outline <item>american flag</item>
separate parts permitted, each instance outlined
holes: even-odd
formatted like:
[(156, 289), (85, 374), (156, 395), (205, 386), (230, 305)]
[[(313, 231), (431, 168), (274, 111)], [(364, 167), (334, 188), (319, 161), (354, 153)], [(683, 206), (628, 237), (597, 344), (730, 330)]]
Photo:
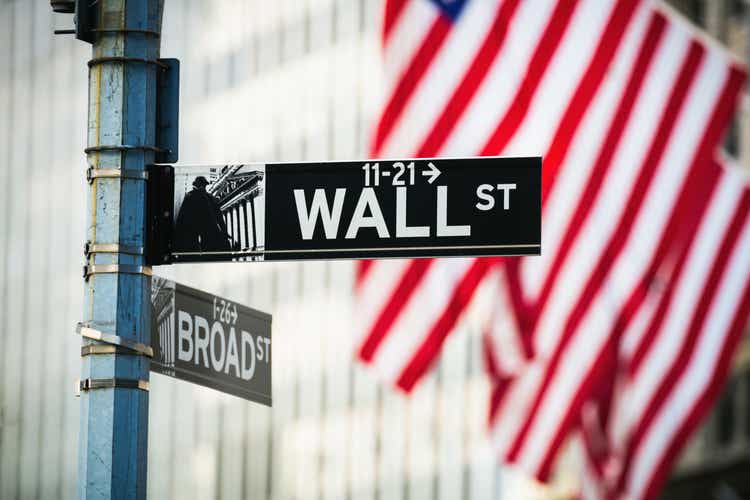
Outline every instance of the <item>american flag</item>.
[(493, 387), (490, 405), (491, 440), (501, 458), (546, 481), (559, 451), (570, 435), (581, 435), (586, 445), (584, 497), (650, 498), (656, 495), (678, 452), (718, 394), (750, 310), (750, 232), (748, 192), (743, 179), (719, 153), (722, 136), (732, 116), (746, 74), (732, 57), (662, 4), (647, 0), (387, 0), (382, 35), (387, 88), (385, 104), (373, 137), (372, 156), (544, 155), (541, 258), (400, 260), (364, 262), (358, 268), (357, 291), (365, 326), (357, 345), (359, 358), (400, 389), (409, 391), (429, 367), (481, 283), (500, 268), (495, 317), (485, 337), (486, 360)]

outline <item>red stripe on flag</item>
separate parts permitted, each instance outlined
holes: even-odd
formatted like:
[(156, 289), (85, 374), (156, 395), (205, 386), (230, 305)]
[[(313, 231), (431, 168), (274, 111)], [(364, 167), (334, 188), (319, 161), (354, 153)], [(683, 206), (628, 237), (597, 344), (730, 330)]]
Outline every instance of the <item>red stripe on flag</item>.
[(574, 11), (579, 2), (575, 0), (558, 2), (548, 24), (529, 64), (529, 68), (518, 91), (515, 96), (510, 107), (481, 151), (480, 156), (486, 156), (499, 154), (517, 131), (529, 108), (541, 80), (545, 73), (551, 59), (559, 45), (563, 35), (568, 27)]
[[(684, 233), (693, 233), (698, 226), (702, 217), (706, 215), (706, 208), (711, 197), (711, 191), (715, 188), (718, 177), (718, 171), (712, 176), (710, 172), (702, 168), (703, 162), (696, 162), (693, 172), (696, 175), (689, 175), (684, 182), (680, 198), (672, 210), (670, 222), (674, 221), (679, 218), (678, 226)], [(586, 375), (565, 415), (564, 420), (569, 422), (579, 414), (583, 403), (588, 398), (590, 389), (600, 381), (607, 378), (607, 371), (616, 367), (617, 359), (611, 357), (617, 355), (616, 348), (622, 331), (626, 325), (627, 321), (620, 321), (625, 316), (619, 315), (593, 368)], [(665, 297), (665, 304), (671, 302), (666, 296), (671, 294), (675, 289), (693, 241), (689, 241), (688, 245), (679, 245), (680, 237), (673, 240), (675, 226), (664, 230), (660, 240), (667, 245), (661, 245), (664, 251), (662, 255), (657, 255), (654, 260), (660, 262), (666, 253), (666, 249), (670, 242), (682, 247), (675, 266), (676, 273), (670, 278), (669, 291)], [(543, 461), (542, 470), (548, 474), (551, 467), (554, 456), (550, 453)], [(564, 437), (564, 432), (557, 432), (552, 442), (559, 445)], [(610, 362), (602, 362), (608, 358)], [(632, 319), (632, 315), (626, 318)]]
[(652, 17), (635, 65), (605, 140), (590, 174), (586, 187), (578, 202), (575, 212), (566, 227), (565, 233), (540, 292), (533, 317), (538, 318), (540, 313), (548, 299), (561, 268), (577, 237), (589, 215), (603, 183), (612, 164), (612, 159), (630, 118), (636, 100), (640, 92), (654, 56), (658, 44), (664, 32), (666, 20), (661, 14), (655, 13)]
[[(746, 193), (738, 206), (735, 215), (721, 245), (707, 281), (701, 293), (701, 298), (693, 313), (689, 328), (678, 354), (672, 361), (669, 369), (659, 385), (637, 426), (632, 433), (627, 448), (622, 475), (620, 477), (620, 486), (623, 486), (632, 465), (632, 460), (651, 424), (689, 363), (709, 309), (725, 270), (726, 265), (739, 237), (750, 207), (750, 198)], [(676, 285), (672, 284), (660, 303), (659, 308), (649, 330), (660, 328), (675, 292)], [(672, 281), (676, 281), (683, 270), (684, 259), (682, 259)], [(650, 331), (651, 338), (646, 339), (645, 345), (651, 346), (655, 333)], [(715, 177), (719, 175), (719, 166), (715, 165)], [(642, 350), (638, 363), (639, 367), (644, 355)]]
[(664, 483), (679, 452), (707, 414), (720, 393), (732, 364), (732, 358), (738, 347), (747, 324), (747, 320), (750, 315), (750, 281), (743, 292), (743, 298), (733, 320), (728, 337), (724, 343), (719, 359), (714, 368), (710, 383), (696, 403), (675, 434), (675, 439), (671, 441), (665, 452), (651, 476), (644, 499), (658, 498), (661, 487)]
[[(614, 351), (627, 324), (635, 315), (646, 294), (657, 269), (666, 256), (671, 245), (690, 237), (697, 225), (698, 213), (704, 209), (709, 200), (709, 191), (716, 179), (717, 170), (711, 161), (705, 159), (711, 154), (725, 127), (736, 99), (742, 86), (744, 75), (738, 71), (732, 71), (710, 120), (709, 125), (693, 161), (690, 172), (685, 181), (681, 195), (672, 212), (659, 244), (647, 271), (616, 319), (604, 350)], [(565, 434), (565, 424), (569, 425), (578, 414), (588, 391), (599, 379), (606, 376), (606, 365), (602, 366), (597, 363), (601, 370), (592, 369), (578, 390), (572, 404), (562, 420), (563, 422), (555, 436), (553, 443), (561, 444)], [(543, 462), (540, 476), (548, 475), (554, 457), (552, 453), (548, 453)], [(692, 204), (693, 220), (688, 223), (684, 214), (691, 212)], [(547, 448), (549, 452), (555, 449), (554, 445)], [(678, 230), (683, 233), (678, 237)], [(710, 176), (713, 168), (714, 176)]]
[(471, 65), (420, 147), (417, 151), (417, 156), (432, 156), (438, 152), (468, 106), (491, 67), (506, 38), (511, 21), (519, 6), (520, 0), (506, 0), (499, 9), (492, 26)]
[(362, 260), (356, 262), (355, 273), (355, 288), (359, 288), (361, 286), (375, 261), (371, 260)]
[(490, 401), (488, 415), (488, 424), (491, 426), (493, 422), (494, 422), (498, 412), (502, 405), (505, 397), (512, 382), (511, 379), (504, 378), (492, 381)]
[(488, 271), (489, 263), (486, 259), (474, 259), (471, 266), (454, 289), (451, 297), (445, 308), (408, 364), (397, 381), (397, 385), (407, 392), (411, 390), (415, 384), (427, 370), (439, 351), (446, 337), (455, 325), (458, 319), (477, 289), (479, 284)]
[[(742, 86), (744, 80), (744, 76), (740, 71), (732, 70), (722, 91), (720, 100), (709, 122), (709, 126), (696, 157), (696, 162), (711, 162), (713, 153), (713, 145), (717, 144), (726, 127), (733, 108)], [(637, 371), (645, 354), (650, 347), (653, 337), (647, 333), (646, 338), (642, 339), (638, 349), (634, 355), (631, 364), (631, 372)], [(698, 177), (694, 182), (704, 182), (702, 178)]]
[(526, 420), (508, 453), (508, 460), (515, 461), (524, 443), (535, 414), (545, 394), (562, 355), (589, 306), (596, 296), (606, 277), (608, 271), (625, 244), (648, 188), (654, 177), (654, 173), (676, 122), (677, 116), (690, 86), (694, 79), (705, 50), (697, 43), (693, 43), (683, 64), (679, 76), (659, 125), (657, 134), (640, 169), (638, 177), (616, 231), (610, 240), (594, 271), (589, 278), (578, 302), (570, 314), (564, 328), (562, 336), (547, 367), (546, 374), (529, 413), (533, 417)]
[[(623, 2), (618, 4), (609, 21), (605, 34), (589, 67), (563, 117), (544, 161), (542, 189), (542, 200), (544, 204), (573, 137), (610, 64), (623, 33), (639, 2)], [(596, 171), (607, 169), (615, 146), (619, 141), (626, 122), (659, 38), (663, 32), (665, 20), (660, 14), (653, 14), (639, 53), (638, 62), (629, 82), (604, 146), (597, 162), (587, 191), (597, 192), (602, 180), (596, 181)], [(509, 290), (519, 324), (525, 325), (522, 331), (531, 331), (536, 318), (535, 311), (530, 304), (524, 302), (520, 281), (520, 261), (514, 258), (512, 265), (506, 266)], [(557, 274), (571, 243), (565, 241), (573, 238), (572, 232), (577, 234), (591, 204), (579, 202), (579, 206), (572, 220), (580, 219), (578, 223), (570, 223), (560, 251), (556, 256), (538, 300), (544, 302), (551, 289), (551, 277)], [(533, 353), (530, 337), (526, 334), (524, 344), (529, 354)]]
[[(702, 168), (703, 162), (696, 162), (692, 173), (685, 179), (680, 197), (673, 208), (669, 219), (670, 225), (661, 233), (660, 250), (655, 253), (653, 267), (657, 266), (667, 254), (667, 248), (671, 245), (678, 244), (680, 238), (675, 238), (675, 229), (679, 228), (682, 232), (692, 234), (699, 224), (701, 217), (705, 215), (705, 209), (710, 199), (711, 190), (715, 187), (718, 176)], [(590, 390), (602, 380), (606, 380), (617, 366), (617, 348), (620, 337), (627, 323), (636, 314), (634, 309), (629, 316), (618, 315), (594, 366), (586, 375), (565, 413), (558, 431), (555, 435), (540, 468), (540, 476), (546, 477), (551, 469), (554, 457), (553, 450), (562, 443), (567, 425), (571, 425), (580, 413), (582, 406), (590, 395)], [(683, 246), (675, 268), (681, 269), (691, 245)], [(671, 281), (675, 283), (679, 276), (673, 276)]]
[[(561, 448), (569, 430), (580, 418), (582, 406), (587, 401), (589, 396), (598, 384), (610, 377), (616, 368), (616, 352), (605, 350), (596, 360), (589, 371), (591, 375), (586, 377), (581, 384), (557, 423), (557, 429), (552, 438), (545, 446), (544, 456), (536, 473), (536, 477), (541, 481), (545, 481), (549, 479), (553, 463), (557, 453)], [(546, 382), (552, 377), (547, 377)]]
[(499, 379), (501, 373), (494, 355), (494, 350), (493, 343), (491, 339), (490, 326), (482, 333), (482, 356), (486, 371), (490, 377), (490, 380)]
[(553, 141), (544, 158), (544, 165), (542, 183), (542, 201), (546, 200), (565, 156), (585, 113), (602, 82), (622, 40), (623, 35), (637, 8), (642, 3), (638, 0), (618, 2), (611, 15), (593, 58), (578, 86), (555, 133)]
[(378, 156), (383, 145), (421, 80), (449, 33), (452, 23), (444, 16), (440, 15), (436, 19), (427, 34), (424, 41), (404, 73), (399, 80), (394, 91), (385, 107), (377, 128), (372, 148), (373, 156)]
[[(661, 298), (657, 309), (636, 350), (629, 367), (629, 376), (633, 377), (639, 370), (647, 354), (658, 337), (664, 320), (665, 320), (676, 288), (675, 284), (684, 271), (683, 267), (687, 252), (694, 241), (690, 240), (687, 246), (681, 249), (681, 254), (675, 263), (667, 285), (667, 290)], [(704, 186), (709, 184), (713, 187), (718, 177), (718, 171), (709, 175), (704, 175), (699, 177), (700, 185)], [(691, 231), (695, 229), (695, 225), (693, 220), (686, 224), (684, 218), (681, 225), (684, 232), (689, 226)], [(700, 195), (709, 196), (709, 193), (701, 192)]]
[(383, 45), (386, 45), (393, 28), (404, 9), (405, 5), (411, 0), (387, 0), (386, 4), (385, 4), (382, 33), (382, 37)]
[[(590, 303), (596, 296), (612, 263), (622, 250), (633, 227), (633, 223), (640, 209), (661, 158), (675, 125), (689, 88), (693, 81), (705, 51), (699, 44), (693, 42), (681, 69), (676, 83), (660, 121), (656, 134), (638, 174), (636, 181), (615, 232), (606, 247), (586, 285), (580, 298), (569, 318), (570, 328), (566, 327), (566, 332), (570, 333), (574, 330)], [(537, 306), (540, 315), (546, 304), (542, 303)]]
[(520, 277), (520, 266), (521, 258), (508, 258), (505, 262), (504, 271), (511, 305), (518, 327), (521, 344), (526, 358), (531, 359), (534, 355), (534, 349), (531, 334), (533, 327), (533, 319), (531, 315), (531, 305), (525, 300)]
[(391, 327), (404, 305), (414, 293), (418, 284), (429, 268), (434, 259), (418, 259), (412, 261), (402, 277), (374, 325), (368, 333), (364, 342), (358, 354), (361, 359), (367, 362), (371, 361), (377, 349)]
[[(617, 343), (631, 320), (637, 313), (659, 274), (660, 268), (670, 254), (681, 251), (679, 249), (690, 243), (690, 239), (694, 234), (700, 212), (704, 210), (717, 176), (711, 162), (704, 160), (703, 151), (699, 151), (688, 175), (679, 200), (669, 217), (668, 222), (657, 248), (648, 267), (619, 312), (613, 326), (611, 343)], [(673, 281), (672, 275), (679, 266), (680, 259), (676, 260), (667, 270), (669, 281)], [(650, 345), (647, 331), (641, 342)], [(659, 313), (655, 312), (652, 321)], [(631, 357), (631, 366), (635, 366)]]

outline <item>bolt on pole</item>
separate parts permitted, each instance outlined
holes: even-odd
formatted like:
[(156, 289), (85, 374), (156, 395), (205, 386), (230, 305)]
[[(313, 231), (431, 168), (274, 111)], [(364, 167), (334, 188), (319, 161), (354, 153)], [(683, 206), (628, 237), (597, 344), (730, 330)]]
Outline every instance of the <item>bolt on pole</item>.
[[(154, 163), (157, 77), (163, 0), (102, 0), (76, 2), (77, 30), (87, 29), (94, 49), (89, 63), (88, 146), (86, 150), (90, 182), (87, 219), (87, 243), (84, 294), (83, 330), (116, 336), (126, 343), (150, 344), (150, 268), (145, 265), (143, 249), (146, 245), (146, 166)], [(78, 497), (88, 499), (111, 498), (145, 498), (147, 489), (148, 384), (150, 359), (140, 353), (83, 337), (80, 391), (80, 426), (78, 472)], [(86, 348), (97, 343), (98, 349)]]

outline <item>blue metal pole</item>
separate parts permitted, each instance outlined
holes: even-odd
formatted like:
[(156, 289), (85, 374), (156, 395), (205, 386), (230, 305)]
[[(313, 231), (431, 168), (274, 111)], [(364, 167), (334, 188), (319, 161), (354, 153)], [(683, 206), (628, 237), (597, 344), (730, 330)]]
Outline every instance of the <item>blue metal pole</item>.
[[(145, 247), (145, 181), (136, 174), (154, 161), (156, 90), (159, 51), (163, 0), (100, 0), (96, 5), (93, 57), (89, 64), (89, 92), (87, 161), (92, 173), (87, 224), (91, 252), (87, 257), (88, 276), (85, 283), (84, 326), (127, 340), (150, 345), (150, 278), (141, 249)], [(146, 498), (148, 414), (149, 397), (146, 384), (130, 386), (133, 381), (149, 381), (149, 359), (106, 345), (94, 353), (82, 354), (78, 477), (78, 497), (87, 499)], [(98, 343), (84, 338), (84, 346)]]

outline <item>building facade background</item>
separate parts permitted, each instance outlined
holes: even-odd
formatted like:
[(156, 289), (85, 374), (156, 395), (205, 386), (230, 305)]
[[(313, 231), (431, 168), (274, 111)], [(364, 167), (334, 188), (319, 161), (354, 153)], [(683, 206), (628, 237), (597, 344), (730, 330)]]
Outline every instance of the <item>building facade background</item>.
[[(186, 265), (154, 269), (156, 273), (273, 313), (273, 409), (154, 374), (151, 379), (149, 446), (149, 494), (151, 498), (395, 499), (518, 498), (520, 490), (530, 498), (566, 495), (575, 479), (563, 471), (555, 491), (537, 489), (498, 467), (486, 440), (484, 425), (488, 392), (480, 356), (480, 324), (472, 317), (448, 341), (436, 368), (409, 398), (377, 383), (373, 375), (354, 362), (350, 351), (358, 320), (352, 297), (353, 265), (348, 262), (266, 263)], [(0, 0), (0, 498), (71, 498), (75, 497), (79, 402), (73, 391), (79, 372), (80, 339), (73, 334), (80, 316), (87, 187), (84, 174), (89, 46), (51, 32), (71, 19), (54, 17), (46, 0)], [(380, 0), (166, 0), (161, 55), (181, 59), (181, 164), (201, 164), (309, 160), (347, 160), (365, 157), (368, 133), (381, 103), (378, 29), (382, 6)], [(750, 385), (747, 368), (739, 368), (729, 391), (731, 426), (721, 424), (721, 409), (691, 447), (681, 471), (699, 470), (717, 447), (713, 429), (739, 429), (727, 439), (742, 461), (750, 445)], [(682, 11), (748, 58), (750, 6), (739, 0), (674, 1)], [(747, 97), (728, 146), (750, 166), (750, 105)]]

